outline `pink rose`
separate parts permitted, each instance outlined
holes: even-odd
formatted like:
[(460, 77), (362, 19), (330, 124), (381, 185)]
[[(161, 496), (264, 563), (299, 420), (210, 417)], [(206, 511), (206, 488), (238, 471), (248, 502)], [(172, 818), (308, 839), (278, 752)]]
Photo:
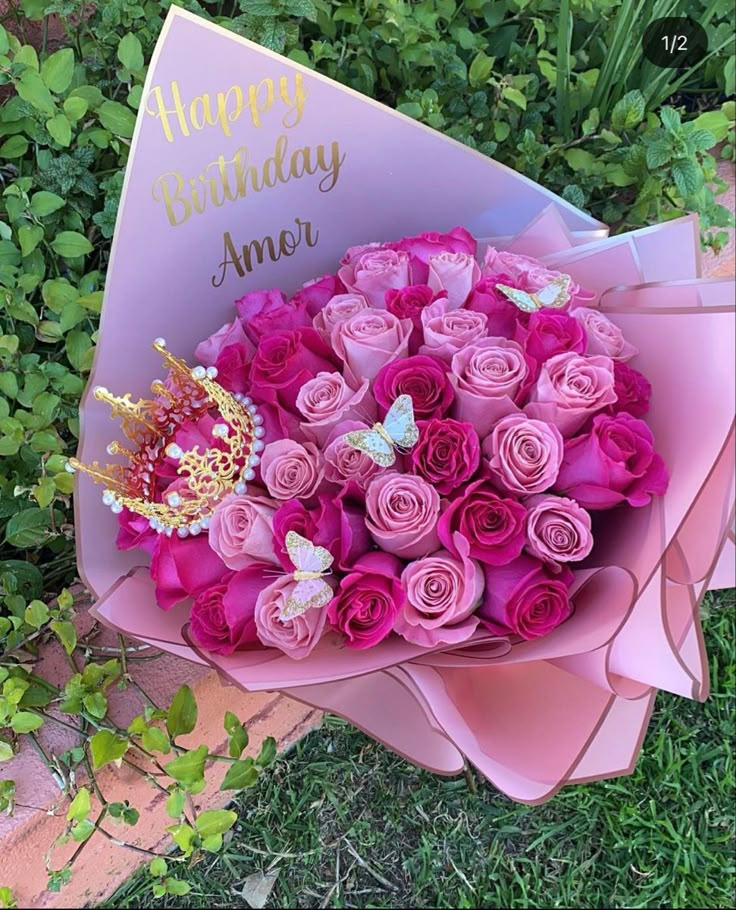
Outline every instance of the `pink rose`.
[(260, 398), (290, 412), (295, 414), (295, 403), (301, 386), (320, 372), (331, 372), (338, 365), (333, 353), (313, 328), (304, 328), (291, 331), (275, 331), (261, 338), (250, 366), (250, 379)]
[(324, 470), (320, 453), (316, 445), (310, 442), (302, 444), (289, 439), (282, 439), (268, 444), (263, 451), (261, 461), (261, 475), (271, 496), (278, 500), (286, 500), (296, 498), (305, 499), (314, 495), (322, 481)]
[(429, 269), (427, 284), (435, 292), (445, 291), (448, 299), (448, 309), (457, 309), (464, 305), (471, 291), (481, 278), (480, 268), (473, 255), (461, 252), (443, 252), (430, 258), (428, 263)]
[(485, 581), (481, 567), (467, 556), (468, 543), (459, 535), (458, 546), (461, 552), (460, 560), (446, 550), (441, 550), (420, 560), (412, 562), (404, 569), (401, 579), (406, 595), (404, 607), (397, 617), (395, 631), (410, 642), (429, 648), (442, 644), (457, 644), (467, 640), (476, 630), (479, 620), (473, 613), (483, 593)]
[(553, 356), (544, 363), (525, 409), (530, 417), (546, 421), (557, 426), (563, 436), (568, 437), (577, 432), (593, 413), (615, 402), (613, 362), (606, 356), (582, 356), (572, 352)]
[(277, 648), (293, 659), (304, 659), (312, 651), (324, 634), (327, 615), (325, 608), (310, 608), (303, 613), (282, 621), (281, 614), (296, 587), (292, 577), (286, 576), (276, 580), (262, 590), (258, 596), (255, 608), (255, 620), (258, 638), (264, 646)]
[(251, 291), (235, 302), (240, 320), (247, 335), (253, 343), (257, 345), (261, 337), (274, 331), (292, 330), (309, 325), (311, 320), (306, 311), (305, 302), (298, 300), (287, 301), (283, 293), (278, 289)]
[(566, 567), (560, 567), (557, 573), (546, 564), (523, 554), (510, 564), (500, 567), (485, 566), (485, 597), (477, 615), (491, 633), (505, 635), (514, 634), (526, 639), (533, 639), (547, 634), (571, 615), (569, 589), (574, 579), (572, 572)]
[(320, 310), (334, 297), (345, 293), (346, 289), (337, 275), (329, 274), (305, 283), (302, 287), (291, 299), (290, 303), (296, 307), (304, 306), (309, 317), (313, 319)]
[(420, 354), (436, 356), (449, 364), (455, 354), (464, 347), (486, 335), (487, 317), (483, 314), (464, 309), (449, 310), (447, 300), (441, 299), (436, 301), (422, 311), (422, 318), (424, 337), (424, 343), (419, 349)]
[(240, 320), (236, 318), (231, 323), (227, 323), (197, 346), (195, 353), (196, 358), (206, 367), (215, 365), (218, 355), (222, 349), (235, 344), (245, 346), (248, 352), (248, 361), (255, 351), (255, 347), (246, 336)]
[(502, 338), (484, 338), (468, 345), (453, 356), (451, 365), (452, 369), (450, 380), (455, 390), (455, 400), (452, 411), (453, 418), (472, 423), (481, 438), (485, 437), (499, 419), (518, 410), (517, 404), (528, 385), (530, 369), (521, 347), (515, 342)]
[(380, 248), (382, 249), (369, 249), (342, 265), (338, 272), (339, 278), (350, 292), (364, 295), (372, 307), (385, 310), (385, 292), (393, 288), (401, 288), (412, 283), (409, 266), (409, 255), (404, 252)]
[(525, 504), (529, 510), (527, 520), (528, 552), (541, 560), (555, 563), (579, 561), (583, 559), (591, 552), (593, 545), (590, 515), (574, 500), (563, 497), (540, 495), (529, 498)]
[(409, 339), (412, 329), (410, 320), (400, 320), (392, 314), (384, 310), (371, 309), (355, 314), (346, 321), (335, 326), (333, 330), (332, 341), (334, 349), (344, 362), (346, 371), (357, 382), (367, 379), (372, 380), (384, 364), (390, 361), (407, 356)]
[(439, 539), (447, 549), (457, 555), (456, 542), (459, 533), (468, 542), (470, 557), (492, 565), (503, 565), (509, 563), (521, 554), (526, 541), (526, 528), (527, 510), (519, 501), (502, 495), (484, 478), (468, 485), (459, 496), (452, 500), (441, 516), (438, 526)]
[(469, 254), (474, 257), (477, 249), (477, 243), (475, 239), (468, 231), (461, 227), (456, 227), (447, 233), (431, 232), (426, 232), (416, 236), (406, 237), (399, 241), (386, 245), (391, 248), (407, 252), (411, 258), (412, 272), (415, 283), (427, 283), (429, 268), (428, 264), (431, 257), (436, 256), (444, 252)]
[(227, 390), (234, 393), (243, 393), (247, 391), (249, 384), (249, 361), (251, 357), (252, 345), (248, 342), (243, 344), (236, 343), (224, 347), (219, 351), (214, 365), (218, 371), (217, 380), (220, 385)]
[(370, 429), (369, 424), (358, 421), (347, 420), (342, 422), (335, 427), (328, 438), (327, 444), (323, 451), (323, 455), (325, 463), (325, 480), (342, 485), (349, 482), (355, 483), (359, 489), (364, 490), (368, 483), (382, 468), (367, 455), (349, 445), (344, 437), (346, 433), (358, 430), (365, 430)]
[(343, 322), (358, 312), (368, 309), (369, 305), (365, 297), (359, 294), (341, 294), (333, 297), (325, 304), (324, 308), (317, 313), (313, 320), (313, 326), (322, 336), (326, 341), (330, 340), (333, 328), (338, 324)]
[(625, 501), (631, 506), (641, 507), (649, 504), (653, 495), (664, 495), (668, 485), (668, 474), (662, 458), (655, 452), (653, 435), (647, 424), (625, 412), (613, 416), (601, 415), (595, 416), (590, 433), (566, 442), (564, 456), (555, 488), (575, 499), (582, 506), (589, 509), (609, 509)]
[(155, 596), (158, 606), (164, 610), (168, 610), (188, 597), (196, 596), (219, 581), (227, 573), (227, 568), (217, 554), (210, 548), (206, 535), (191, 536), (181, 539), (175, 533), (172, 538), (160, 533), (151, 563), (150, 573), (155, 585)]
[(638, 349), (628, 342), (624, 337), (621, 329), (601, 312), (589, 307), (578, 307), (570, 311), (571, 315), (580, 322), (584, 330), (587, 342), (585, 352), (589, 355), (604, 355), (616, 361), (628, 361), (638, 354)]
[[(493, 277), (500, 283), (505, 283), (498, 273), (511, 276), (511, 286), (518, 287), (530, 293), (535, 293), (548, 285), (563, 273), (548, 269), (539, 261), (533, 258), (488, 247), (482, 270), (484, 276)], [(596, 298), (594, 293), (582, 288), (571, 279), (568, 290), (568, 302), (573, 303), (584, 304)]]
[(614, 364), (614, 390), (618, 399), (607, 410), (611, 413), (625, 411), (636, 417), (642, 417), (649, 411), (652, 389), (651, 385), (645, 376), (625, 363), (616, 360)]
[(437, 524), (440, 512), (440, 498), (438, 492), (420, 477), (392, 472), (379, 473), (369, 484), (366, 493), (367, 527), (377, 545), (387, 552), (406, 559), (413, 559), (427, 554), (438, 548)]
[(272, 534), (272, 525), (274, 513), (277, 505), (272, 499), (248, 491), (247, 495), (230, 494), (218, 503), (210, 520), (209, 541), (212, 548), (220, 557), (227, 567), (234, 570), (243, 570), (255, 562), (277, 563), (277, 559), (273, 551)]
[(374, 396), (384, 415), (401, 394), (411, 395), (415, 419), (425, 419), (444, 416), (452, 403), (454, 396), (453, 388), (446, 371), (446, 365), (435, 357), (420, 355), (394, 360), (383, 366), (376, 376), (373, 389)]
[(190, 615), (190, 631), (195, 642), (206, 651), (227, 655), (248, 645), (258, 642), (255, 619), (255, 604), (260, 593), (269, 583), (266, 566), (255, 564), (246, 569), (226, 575), (221, 581), (201, 593), (194, 601)]
[(433, 486), (440, 494), (445, 495), (460, 486), (471, 478), (480, 465), (480, 443), (476, 432), (472, 424), (451, 419), (434, 418), (428, 421), (418, 421), (419, 439), (409, 454), (407, 469), (412, 473), (421, 476)]
[(148, 519), (125, 508), (117, 517), (119, 527), (115, 546), (120, 550), (141, 549), (150, 554), (155, 551), (159, 534), (150, 527)]
[(487, 319), (487, 331), (490, 336), (497, 337), (514, 338), (518, 326), (526, 322), (527, 316), (495, 287), (499, 283), (515, 286), (513, 279), (509, 276), (499, 274), (492, 279), (482, 277), (470, 294), (466, 304), (466, 309), (486, 315)]
[(335, 597), (328, 606), (327, 613), (331, 626), (346, 636), (345, 646), (354, 649), (367, 649), (376, 645), (391, 633), (398, 614), (404, 603), (404, 594), (399, 579), (402, 566), (398, 559), (386, 553), (375, 552), (367, 554), (357, 562), (352, 572), (343, 577)]
[(500, 420), (483, 443), (483, 451), (495, 482), (504, 489), (517, 494), (528, 495), (546, 490), (552, 486), (557, 478), (563, 455), (563, 439), (557, 428), (542, 421), (531, 419), (522, 414), (513, 414)]
[(339, 372), (330, 373), (322, 372), (302, 386), (296, 400), (296, 406), (306, 420), (301, 424), (305, 435), (323, 446), (331, 431), (337, 423), (362, 416), (373, 422), (377, 414), (375, 403), (369, 392), (370, 382), (366, 378), (358, 389), (352, 388)]
[(290, 500), (279, 507), (273, 518), (273, 549), (284, 570), (293, 574), (294, 567), (288, 555), (285, 540), (289, 531), (295, 531), (317, 546), (322, 546), (332, 554), (337, 568), (349, 567), (372, 547), (372, 541), (365, 525), (365, 513), (363, 507), (348, 495), (341, 496), (319, 495), (317, 505), (308, 509), (300, 500)]
[(530, 315), (526, 327), (518, 322), (515, 338), (524, 348), (527, 355), (540, 365), (551, 357), (561, 353), (574, 352), (580, 354), (584, 352), (586, 342), (585, 333), (579, 321), (567, 313), (549, 309), (543, 309)]

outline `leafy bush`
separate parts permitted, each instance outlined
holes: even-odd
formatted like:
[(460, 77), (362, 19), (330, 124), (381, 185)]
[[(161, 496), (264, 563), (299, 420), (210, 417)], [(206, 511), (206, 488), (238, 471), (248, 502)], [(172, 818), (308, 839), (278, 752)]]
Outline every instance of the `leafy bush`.
[[(700, 216), (706, 244), (719, 249), (729, 214), (714, 202), (717, 142), (724, 157), (734, 158), (734, 11), (728, 0), (366, 0), (240, 0), (236, 2), (186, 0), (181, 5), (380, 100), (517, 169), (620, 231), (695, 210)], [(41, 639), (54, 633), (69, 653), (79, 652), (68, 585), (75, 576), (70, 478), (63, 465), (78, 443), (78, 403), (92, 360), (110, 242), (146, 66), (170, 2), (143, 0), (22, 0), (15, 9), (14, 35), (0, 26), (0, 465), (0, 730), (0, 761), (12, 756), (16, 735), (31, 735), (47, 704), (67, 698), (59, 691), (42, 700), (28, 667)], [(708, 31), (709, 53), (689, 71), (659, 70), (641, 57), (640, 36), (652, 17), (692, 14)], [(66, 30), (64, 47), (50, 50), (51, 23)], [(41, 28), (39, 51), (24, 37), (34, 21)], [(0, 783), (0, 808), (13, 804), (8, 781)], [(105, 717), (106, 703), (96, 713), (82, 700), (76, 715)], [(76, 793), (71, 837), (80, 823)], [(120, 665), (110, 678), (126, 681)], [(74, 761), (90, 761), (83, 749)]]

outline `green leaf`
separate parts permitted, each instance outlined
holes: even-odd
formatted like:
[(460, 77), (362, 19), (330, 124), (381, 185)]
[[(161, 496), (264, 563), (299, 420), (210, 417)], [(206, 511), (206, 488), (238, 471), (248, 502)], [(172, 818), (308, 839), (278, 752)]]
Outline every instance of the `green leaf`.
[(716, 139), (713, 133), (707, 130), (699, 129), (693, 129), (688, 133), (687, 140), (688, 145), (694, 152), (705, 151), (713, 147), (716, 143)]
[(42, 113), (50, 116), (54, 114), (55, 106), (53, 97), (39, 74), (32, 70), (26, 70), (16, 86), (16, 90), (21, 98)]
[(135, 125), (135, 115), (129, 108), (116, 101), (106, 100), (100, 106), (97, 111), (98, 116), (103, 126), (114, 134), (126, 138), (131, 138), (133, 134)]
[(526, 110), (527, 106), (527, 99), (523, 92), (512, 86), (505, 86), (502, 92), (502, 97), (514, 104), (523, 110)]
[(52, 248), (61, 256), (65, 258), (72, 258), (90, 253), (94, 248), (87, 238), (81, 233), (74, 231), (61, 231), (54, 239), (51, 243)]
[(231, 810), (207, 810), (200, 813), (196, 820), (195, 825), (196, 830), (199, 835), (204, 838), (219, 834), (223, 834), (231, 828), (237, 820), (237, 813)]
[(197, 720), (197, 703), (192, 691), (188, 686), (184, 685), (176, 692), (167, 715), (166, 725), (170, 736), (173, 740), (178, 736), (190, 733), (195, 727)]
[(659, 112), (659, 116), (662, 124), (668, 132), (677, 132), (681, 126), (681, 118), (679, 112), (675, 109), (666, 105)]
[(46, 128), (54, 140), (60, 145), (64, 147), (70, 146), (71, 138), (71, 124), (65, 114), (61, 113), (46, 121)]
[(173, 778), (186, 786), (196, 784), (204, 779), (204, 770), (208, 749), (205, 744), (196, 749), (188, 751), (164, 765), (165, 772)]
[(242, 724), (232, 712), (226, 711), (224, 718), (224, 727), (228, 735), (229, 741), (229, 756), (238, 759), (247, 746), (249, 739), (248, 734)]
[(50, 56), (42, 63), (40, 71), (41, 78), (47, 87), (56, 94), (62, 93), (68, 89), (72, 80), (75, 62), (74, 51), (70, 48), (63, 48)]
[(41, 716), (28, 712), (21, 711), (14, 714), (10, 720), (10, 726), (17, 734), (23, 734), (31, 732), (39, 728), (44, 722)]
[(94, 825), (89, 819), (84, 819), (72, 828), (71, 835), (72, 840), (79, 843), (89, 839), (96, 829)]
[(647, 167), (652, 170), (667, 164), (671, 161), (672, 155), (672, 148), (668, 139), (660, 139), (650, 143), (646, 147), (646, 159)]
[(166, 875), (168, 871), (168, 865), (166, 861), (163, 857), (156, 857), (150, 862), (148, 867), (150, 874), (154, 877), (162, 877)]
[(0, 146), (0, 158), (19, 158), (24, 156), (29, 146), (28, 141), (25, 136), (17, 134), (10, 137)]
[(220, 787), (221, 790), (238, 790), (247, 788), (252, 786), (256, 783), (259, 773), (254, 763), (253, 759), (249, 757), (242, 761), (235, 762), (229, 766), (222, 783)]
[(175, 819), (180, 818), (184, 810), (186, 795), (182, 790), (175, 788), (166, 800), (166, 811), (168, 816)]
[(118, 44), (117, 52), (117, 56), (121, 63), (130, 71), (135, 72), (142, 69), (144, 64), (144, 60), (141, 42), (135, 34), (131, 32), (125, 35)]
[(695, 161), (688, 159), (683, 159), (675, 162), (672, 167), (672, 175), (678, 190), (683, 197), (687, 197), (696, 193), (702, 185), (703, 181), (703, 176), (702, 171)]
[(50, 525), (50, 516), (48, 510), (44, 510), (32, 508), (24, 510), (11, 517), (7, 524), (5, 534), (6, 540), (10, 545), (19, 549), (30, 549), (41, 545), (49, 536), (48, 532)]
[(12, 746), (5, 740), (0, 738), (0, 762), (6, 761), (13, 757), (13, 753)]
[(30, 200), (29, 210), (35, 217), (44, 217), (62, 208), (67, 203), (62, 197), (52, 192), (44, 191), (40, 191), (33, 194)]
[(42, 226), (33, 224), (24, 224), (18, 230), (18, 238), (22, 254), (24, 257), (30, 254), (36, 248), (43, 238), (44, 234), (44, 230)]
[(611, 116), (611, 121), (614, 129), (619, 130), (631, 128), (640, 123), (644, 116), (645, 112), (645, 99), (640, 90), (636, 89), (624, 95), (614, 107)]
[(49, 619), (49, 608), (40, 600), (33, 599), (28, 605), (25, 610), (24, 616), (25, 622), (37, 630)]
[(71, 803), (67, 813), (67, 820), (80, 822), (87, 817), (91, 809), (90, 791), (85, 787), (81, 787), (76, 794)]
[(58, 638), (67, 654), (71, 654), (76, 646), (77, 642), (77, 634), (76, 629), (73, 623), (68, 621), (53, 621), (49, 626)]
[(119, 762), (125, 754), (130, 744), (127, 738), (120, 737), (108, 730), (100, 730), (90, 739), (90, 749), (93, 767), (96, 770), (111, 762)]
[(84, 707), (88, 713), (99, 720), (105, 717), (108, 707), (107, 699), (104, 693), (100, 691), (95, 691), (85, 696), (83, 700)]
[(264, 741), (261, 748), (260, 753), (255, 762), (261, 767), (265, 767), (273, 762), (277, 754), (277, 744), (275, 739), (269, 736)]
[(185, 881), (173, 878), (166, 879), (165, 885), (166, 893), (172, 894), (176, 896), (183, 896), (187, 894), (191, 891), (191, 885)]
[(173, 840), (180, 848), (183, 852), (185, 856), (189, 856), (193, 850), (193, 843), (197, 833), (187, 823), (183, 823), (168, 828), (167, 830), (171, 835)]
[(65, 345), (67, 356), (74, 369), (81, 371), (88, 368), (84, 362), (88, 352), (92, 346), (91, 340), (88, 334), (81, 330), (73, 330), (67, 335)]
[(468, 73), (469, 84), (473, 87), (477, 87), (485, 85), (493, 69), (495, 59), (486, 55), (483, 51), (479, 51), (474, 58), (469, 68)]
[(86, 113), (88, 109), (88, 103), (84, 98), (76, 97), (69, 97), (64, 101), (63, 106), (64, 111), (70, 121), (75, 122), (81, 119)]
[(169, 738), (166, 733), (160, 727), (152, 726), (145, 730), (142, 736), (142, 742), (145, 749), (151, 752), (159, 752), (165, 754), (169, 753), (171, 749)]

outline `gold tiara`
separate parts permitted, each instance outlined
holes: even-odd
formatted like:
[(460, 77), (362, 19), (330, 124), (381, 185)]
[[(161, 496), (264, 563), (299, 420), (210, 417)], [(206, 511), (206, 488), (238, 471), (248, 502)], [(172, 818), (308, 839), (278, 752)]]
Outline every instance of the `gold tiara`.
[[(263, 420), (249, 396), (229, 392), (216, 382), (217, 368), (199, 366), (192, 368), (168, 352), (165, 340), (158, 337), (152, 346), (162, 357), (170, 372), (166, 382), (156, 381), (150, 387), (156, 398), (132, 401), (129, 392), (119, 398), (100, 385), (93, 390), (95, 398), (110, 405), (112, 417), (120, 418), (123, 433), (133, 445), (129, 448), (113, 441), (107, 448), (108, 454), (124, 456), (128, 462), (102, 466), (96, 461), (88, 466), (71, 457), (66, 467), (70, 472), (81, 471), (105, 486), (103, 501), (116, 514), (125, 508), (148, 519), (151, 528), (170, 537), (175, 530), (180, 537), (198, 534), (207, 529), (214, 506), (230, 493), (244, 494), (260, 460), (259, 452), (264, 448)], [(186, 452), (173, 439), (181, 426), (215, 411), (218, 415), (211, 430), (212, 442), (202, 453), (198, 444)], [(156, 490), (155, 471), (167, 457), (177, 463), (177, 474), (186, 481), (179, 490), (169, 492)]]

